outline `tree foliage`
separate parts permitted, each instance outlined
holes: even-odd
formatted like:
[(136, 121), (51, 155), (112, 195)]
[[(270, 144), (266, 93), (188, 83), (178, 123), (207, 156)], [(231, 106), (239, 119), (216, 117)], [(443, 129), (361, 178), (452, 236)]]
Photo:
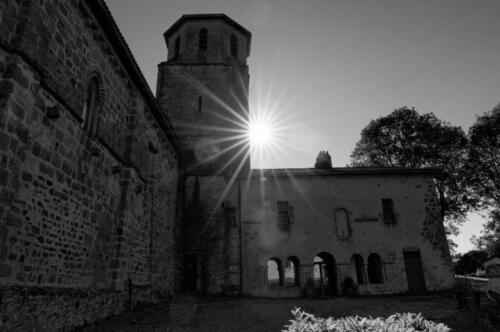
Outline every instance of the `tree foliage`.
[(499, 251), (500, 245), (500, 105), (498, 105), (491, 111), (485, 113), (477, 118), (475, 122), (470, 128), (468, 133), (469, 137), (469, 152), (466, 165), (467, 171), (467, 178), (470, 184), (471, 194), (479, 202), (481, 207), (488, 210), (488, 220), (484, 227), (480, 236), (472, 239), (477, 248), (487, 250), (491, 253)]
[(473, 192), (482, 203), (486, 207), (500, 208), (500, 104), (491, 111), (479, 116), (469, 130), (470, 148), (467, 163), (468, 174), (467, 175), (471, 184), (471, 188)]
[(464, 275), (476, 272), (477, 268), (481, 267), (488, 257), (488, 252), (480, 250), (472, 250), (461, 256), (457, 263), (455, 267), (455, 273), (457, 274)]
[(500, 258), (500, 209), (496, 209), (489, 212), (488, 218), (487, 222), (483, 226), (480, 236), (473, 236), (471, 239), (477, 249), (484, 250), (492, 254), (497, 254)]
[(462, 128), (454, 126), (440, 120), (432, 113), (420, 114), (413, 109), (405, 107), (394, 110), (391, 114), (371, 121), (361, 132), (361, 137), (351, 155), (351, 165), (355, 167), (365, 166), (378, 167), (433, 168), (442, 170), (436, 180), (440, 206), (449, 233), (458, 233), (457, 225), (462, 221), (466, 213), (474, 204), (473, 200), (464, 194), (467, 183), (464, 179), (464, 162), (467, 156), (468, 140)]

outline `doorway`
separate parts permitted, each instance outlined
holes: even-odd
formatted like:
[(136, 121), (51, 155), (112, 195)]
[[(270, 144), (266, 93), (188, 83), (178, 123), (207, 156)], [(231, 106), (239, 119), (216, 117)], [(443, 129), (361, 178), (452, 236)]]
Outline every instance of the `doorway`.
[(421, 256), (419, 250), (413, 250), (411, 251), (403, 251), (405, 265), (406, 275), (408, 283), (409, 294), (422, 294), (426, 293), (426, 287), (422, 264)]
[(192, 254), (185, 254), (183, 261), (183, 291), (196, 291), (197, 271), (197, 263), (196, 256)]
[(338, 295), (337, 284), (336, 262), (334, 258), (331, 254), (325, 252), (321, 252), (314, 258), (313, 273), (313, 278), (316, 291), (320, 296), (333, 296)]

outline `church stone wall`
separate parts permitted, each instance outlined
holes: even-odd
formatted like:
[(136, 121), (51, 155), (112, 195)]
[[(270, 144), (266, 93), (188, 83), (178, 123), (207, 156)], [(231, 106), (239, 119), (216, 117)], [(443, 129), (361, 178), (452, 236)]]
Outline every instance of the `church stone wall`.
[(186, 193), (190, 192), (190, 198), (185, 199), (185, 222), (183, 227), (185, 239), (183, 247), (186, 254), (195, 256), (197, 264), (196, 271), (196, 290), (203, 293), (214, 294), (239, 295), (239, 251), (238, 233), (239, 229), (238, 216), (238, 186), (227, 177), (223, 176), (205, 176), (199, 177), (189, 176), (186, 180)]
[[(359, 294), (383, 294), (408, 292), (403, 250), (420, 251), (426, 286), (429, 291), (448, 289), (453, 286), (452, 268), (432, 176), (414, 175), (333, 175), (295, 176), (290, 169), (291, 176), (275, 176), (270, 173), (261, 177), (253, 177), (247, 190), (242, 190), (242, 212), (243, 276), (243, 293), (258, 296), (294, 297), (303, 295), (307, 281), (312, 275), (314, 257), (322, 252), (330, 253), (336, 261), (337, 275), (336, 292), (341, 293), (341, 281), (350, 276), (356, 283), (356, 274), (352, 259), (354, 253), (363, 256), (366, 281), (367, 258), (374, 252), (382, 258), (384, 283), (359, 285)], [(267, 261), (275, 256), (280, 259), (284, 270), (289, 256), (296, 256), (300, 263), (300, 287), (273, 285), (268, 285)], [(288, 230), (279, 229), (278, 225), (277, 201), (287, 201), (290, 207), (290, 226)], [(346, 209), (350, 235), (346, 237), (339, 235), (335, 211)], [(381, 199), (392, 199), (396, 224), (384, 224)]]
[[(132, 305), (166, 298), (178, 287), (180, 212), (176, 207), (178, 188), (178, 156), (173, 145), (153, 114), (147, 92), (131, 73), (138, 69), (126, 67), (117, 54), (109, 32), (94, 15), (96, 5), (104, 16), (106, 12), (101, 1), (26, 1), (22, 2), (6, 0), (0, 4), (0, 320), (0, 330), (18, 331), (33, 330), (64, 330), (120, 312)], [(89, 80), (94, 73), (100, 79), (97, 135), (87, 134), (82, 128), (82, 116)]]

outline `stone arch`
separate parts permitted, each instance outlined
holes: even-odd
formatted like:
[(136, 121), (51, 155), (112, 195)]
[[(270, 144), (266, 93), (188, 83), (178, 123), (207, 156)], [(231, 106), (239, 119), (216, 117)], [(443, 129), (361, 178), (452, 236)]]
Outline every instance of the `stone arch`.
[(338, 280), (336, 262), (335, 258), (330, 253), (326, 252), (321, 252), (316, 255), (314, 259), (313, 270), (313, 281), (318, 293), (327, 296), (338, 295)]
[(373, 253), (368, 256), (368, 280), (370, 284), (380, 284), (384, 282), (383, 270), (383, 266), (382, 261), (379, 255), (375, 253)]
[(351, 274), (352, 278), (356, 281), (358, 285), (362, 285), (366, 283), (365, 266), (364, 260), (362, 256), (357, 253), (353, 255), (352, 256), (350, 261), (351, 265)]
[(289, 256), (287, 260), (287, 264), (285, 268), (285, 284), (288, 286), (300, 286), (301, 282), (300, 273), (300, 262), (297, 256)]
[(281, 260), (277, 257), (271, 257), (267, 262), (267, 279), (268, 285), (272, 286), (275, 285), (283, 285), (282, 265)]

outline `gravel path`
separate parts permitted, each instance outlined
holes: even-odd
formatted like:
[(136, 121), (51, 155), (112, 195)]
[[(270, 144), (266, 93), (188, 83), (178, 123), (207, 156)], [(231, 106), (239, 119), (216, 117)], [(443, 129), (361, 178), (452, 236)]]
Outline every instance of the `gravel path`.
[(456, 299), (451, 295), (405, 296), (360, 298), (308, 299), (269, 299), (247, 298), (209, 297), (199, 297), (184, 295), (175, 298), (168, 304), (156, 305), (130, 312), (111, 318), (91, 327), (87, 327), (80, 330), (85, 332), (98, 331), (151, 331), (174, 332), (253, 332), (280, 331), (292, 316), (290, 310), (297, 306), (307, 311), (324, 317), (331, 316), (339, 317), (347, 315), (378, 316), (386, 317), (396, 312), (420, 312), (428, 319), (445, 323), (457, 332), (474, 331), (489, 331), (482, 327), (487, 323), (486, 311), (493, 310), (483, 301), (483, 313), (457, 309)]

